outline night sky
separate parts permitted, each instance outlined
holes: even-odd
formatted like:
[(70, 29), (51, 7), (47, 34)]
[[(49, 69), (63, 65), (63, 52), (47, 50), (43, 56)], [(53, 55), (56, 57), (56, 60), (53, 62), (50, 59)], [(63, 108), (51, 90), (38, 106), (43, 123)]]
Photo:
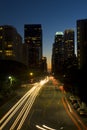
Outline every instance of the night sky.
[(50, 67), (52, 51), (52, 47), (54, 40), (55, 33), (58, 31), (60, 31), (64, 32), (65, 29), (74, 29), (75, 31), (75, 36), (76, 34), (76, 21), (79, 19), (86, 19), (87, 17), (87, 0), (0, 0), (0, 25), (11, 25), (15, 27), (22, 37), (24, 41), (24, 24), (42, 24), (43, 36), (43, 56), (46, 56), (49, 65)]

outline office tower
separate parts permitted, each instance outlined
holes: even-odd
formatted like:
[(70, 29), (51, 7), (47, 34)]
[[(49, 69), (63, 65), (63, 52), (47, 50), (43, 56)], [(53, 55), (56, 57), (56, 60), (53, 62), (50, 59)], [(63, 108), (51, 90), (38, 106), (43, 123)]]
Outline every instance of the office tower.
[(47, 72), (47, 58), (46, 57), (42, 57), (42, 58), (40, 62), (40, 68), (41, 72), (45, 72), (43, 73)]
[(57, 32), (55, 35), (54, 42), (52, 50), (52, 71), (53, 73), (57, 73), (61, 71), (62, 71), (62, 67), (64, 60), (64, 53), (63, 40), (63, 33), (61, 32)]
[(25, 24), (24, 27), (24, 43), (27, 44), (28, 48), (28, 66), (31, 68), (39, 67), (39, 63), (42, 57), (42, 29), (41, 24)]
[(87, 19), (83, 19), (81, 20), (77, 20), (76, 24), (77, 22), (77, 52), (78, 64), (78, 68), (81, 69), (85, 67), (86, 69), (87, 65)]
[(70, 29), (68, 29), (64, 31), (64, 59), (67, 60), (70, 58), (73, 58), (75, 54), (75, 48), (74, 41), (75, 37), (74, 34), (74, 30)]
[(0, 59), (7, 60), (12, 60), (21, 61), (21, 52), (22, 38), (18, 32), (17, 32), (16, 28), (12, 27), (14, 26), (7, 25), (4, 25), (0, 26)]

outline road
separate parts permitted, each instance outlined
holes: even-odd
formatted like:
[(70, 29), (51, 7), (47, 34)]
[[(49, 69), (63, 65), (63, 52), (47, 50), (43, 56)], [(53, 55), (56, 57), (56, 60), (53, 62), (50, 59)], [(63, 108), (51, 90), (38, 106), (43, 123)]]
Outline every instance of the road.
[(35, 84), (17, 103), (0, 119), (0, 130), (42, 130), (40, 129), (45, 130), (87, 130), (85, 129), (81, 129), (81, 125), (78, 122), (78, 116), (76, 121), (76, 117), (72, 115), (69, 111), (70, 111), (69, 106), (65, 97), (65, 95), (58, 87), (56, 90), (56, 86), (53, 81), (53, 80), (48, 79), (50, 80), (45, 79), (39, 83)]

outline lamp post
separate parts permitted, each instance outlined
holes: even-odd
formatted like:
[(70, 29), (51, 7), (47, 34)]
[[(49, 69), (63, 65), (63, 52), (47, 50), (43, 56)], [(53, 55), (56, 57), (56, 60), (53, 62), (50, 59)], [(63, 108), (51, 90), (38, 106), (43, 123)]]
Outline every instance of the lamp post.
[(30, 81), (32, 84), (33, 80), (33, 72), (30, 72)]
[(33, 76), (33, 74), (34, 73), (30, 72), (30, 76)]
[(9, 78), (10, 82), (10, 87), (12, 84), (12, 79), (13, 81), (12, 76), (7, 77)]

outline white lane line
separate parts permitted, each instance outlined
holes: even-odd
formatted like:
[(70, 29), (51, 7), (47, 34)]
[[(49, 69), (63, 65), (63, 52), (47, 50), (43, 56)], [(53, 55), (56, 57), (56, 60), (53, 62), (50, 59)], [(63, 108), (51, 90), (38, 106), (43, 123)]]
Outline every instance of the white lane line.
[(55, 129), (54, 129), (45, 125), (42, 125), (43, 127), (49, 130), (57, 130)]
[(48, 130), (38, 125), (36, 125), (37, 128), (41, 130)]

